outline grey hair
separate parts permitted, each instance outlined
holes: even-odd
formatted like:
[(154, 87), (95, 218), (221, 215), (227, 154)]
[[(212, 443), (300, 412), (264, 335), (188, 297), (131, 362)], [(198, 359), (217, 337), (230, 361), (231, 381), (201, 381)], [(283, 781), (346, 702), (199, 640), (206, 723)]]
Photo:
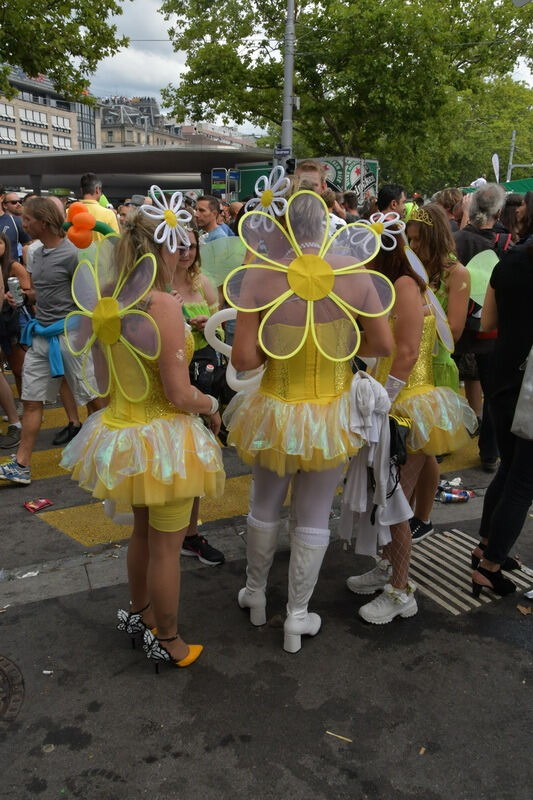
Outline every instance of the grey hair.
[(472, 224), (479, 228), (491, 221), (496, 219), (505, 202), (505, 190), (500, 186), (493, 183), (489, 183), (474, 191), (469, 210), (469, 219)]

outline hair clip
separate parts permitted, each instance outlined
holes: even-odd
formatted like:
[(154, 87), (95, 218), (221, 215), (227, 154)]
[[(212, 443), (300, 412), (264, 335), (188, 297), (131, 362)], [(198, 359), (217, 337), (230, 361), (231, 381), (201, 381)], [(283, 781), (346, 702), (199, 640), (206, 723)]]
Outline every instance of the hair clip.
[(142, 205), (139, 210), (153, 219), (160, 220), (160, 224), (156, 228), (154, 234), (154, 242), (159, 245), (165, 244), (171, 253), (175, 253), (179, 246), (184, 247), (190, 247), (189, 238), (184, 226), (193, 218), (191, 214), (182, 208), (183, 197), (182, 192), (174, 192), (168, 203), (163, 191), (157, 185), (151, 185), (149, 194), (153, 201), (154, 205)]

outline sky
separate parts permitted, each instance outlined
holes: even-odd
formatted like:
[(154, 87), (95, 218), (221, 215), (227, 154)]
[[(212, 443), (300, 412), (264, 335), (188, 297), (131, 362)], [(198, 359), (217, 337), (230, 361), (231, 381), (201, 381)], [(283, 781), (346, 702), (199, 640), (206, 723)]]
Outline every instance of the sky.
[[(129, 47), (102, 61), (91, 79), (91, 88), (93, 93), (100, 97), (113, 95), (132, 96), (154, 96), (160, 99), (160, 89), (170, 83), (178, 80), (185, 58), (183, 53), (175, 53), (168, 39), (167, 29), (170, 25), (158, 11), (160, 0), (134, 0), (134, 2), (124, 2), (122, 15), (114, 19), (119, 34), (127, 35), (132, 40)], [(134, 41), (140, 39), (165, 40), (163, 41)]]
[[(123, 14), (115, 19), (119, 34), (127, 35), (132, 40), (129, 47), (122, 50), (114, 56), (103, 60), (91, 80), (91, 90), (99, 97), (114, 95), (131, 96), (154, 96), (160, 100), (160, 89), (171, 82), (177, 82), (183, 69), (185, 58), (183, 53), (175, 53), (168, 39), (167, 29), (170, 25), (158, 11), (160, 0), (135, 0), (123, 3)], [(518, 64), (515, 77), (533, 84), (533, 75), (524, 64)], [(252, 130), (252, 126), (244, 126), (243, 130)]]

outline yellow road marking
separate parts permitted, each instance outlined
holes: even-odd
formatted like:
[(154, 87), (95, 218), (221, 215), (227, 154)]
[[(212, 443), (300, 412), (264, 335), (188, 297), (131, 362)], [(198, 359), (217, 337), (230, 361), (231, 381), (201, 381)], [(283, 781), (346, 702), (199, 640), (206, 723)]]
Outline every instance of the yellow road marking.
[[(129, 538), (132, 525), (117, 525), (105, 515), (102, 503), (90, 503), (84, 505), (45, 512), (39, 515), (46, 523), (87, 547), (123, 540)], [(214, 521), (247, 513), (251, 476), (250, 474), (227, 479), (225, 495), (219, 499), (203, 498), (200, 505), (200, 514), (203, 522)]]
[[(59, 467), (59, 463), (61, 456), (62, 448), (58, 447), (53, 449), (47, 450), (37, 451), (32, 454), (31, 467), (31, 473), (32, 483), (36, 480), (47, 478), (68, 475), (66, 471)], [(9, 460), (8, 452), (4, 452), (5, 459), (0, 456), (0, 462)], [(0, 486), (5, 485), (11, 485), (6, 481), (1, 481)]]

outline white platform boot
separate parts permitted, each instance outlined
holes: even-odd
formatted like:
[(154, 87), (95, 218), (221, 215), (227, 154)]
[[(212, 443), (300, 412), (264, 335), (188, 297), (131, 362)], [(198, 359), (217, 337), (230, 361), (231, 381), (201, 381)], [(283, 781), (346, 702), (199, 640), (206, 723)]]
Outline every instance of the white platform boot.
[[(298, 535), (298, 530), (306, 533), (307, 529), (297, 529), (296, 533), (291, 538), (291, 552), (289, 568), (287, 615), (284, 625), (284, 648), (286, 652), (295, 653), (301, 649), (301, 635), (315, 636), (321, 628), (321, 617), (315, 613), (308, 613), (308, 604), (315, 587), (327, 546), (307, 546)], [(329, 531), (321, 532), (329, 535)]]
[(260, 626), (266, 624), (266, 599), (265, 592), (268, 576), (277, 547), (278, 539), (279, 521), (269, 523), (256, 520), (248, 514), (247, 525), (247, 553), (246, 586), (239, 591), (238, 602), (240, 608), (250, 608), (250, 620), (253, 625)]

